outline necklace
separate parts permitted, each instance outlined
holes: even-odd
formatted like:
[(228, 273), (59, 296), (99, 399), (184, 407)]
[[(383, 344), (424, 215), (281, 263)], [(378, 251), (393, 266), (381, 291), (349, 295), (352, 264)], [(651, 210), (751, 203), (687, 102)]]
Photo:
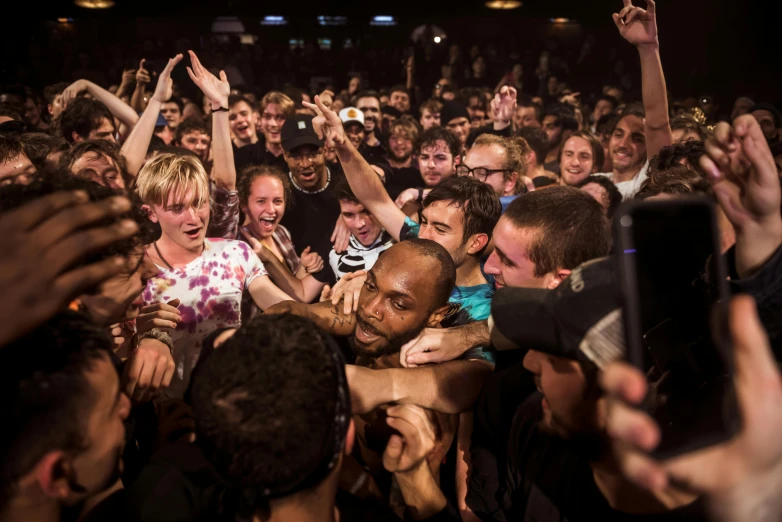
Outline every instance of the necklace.
[(293, 177), (291, 172), (289, 172), (289, 178), (292, 183), (296, 189), (306, 194), (311, 195), (317, 194), (322, 192), (328, 188), (331, 178), (330, 168), (326, 167), (327, 173), (327, 180), (326, 184), (322, 188), (315, 191), (309, 191), (302, 188), (296, 183)]
[[(158, 256), (171, 271), (175, 271), (171, 264), (169, 264), (165, 258), (162, 255), (157, 245), (157, 241), (156, 240), (153, 244), (153, 245)], [(202, 244), (202, 255), (204, 246)]]

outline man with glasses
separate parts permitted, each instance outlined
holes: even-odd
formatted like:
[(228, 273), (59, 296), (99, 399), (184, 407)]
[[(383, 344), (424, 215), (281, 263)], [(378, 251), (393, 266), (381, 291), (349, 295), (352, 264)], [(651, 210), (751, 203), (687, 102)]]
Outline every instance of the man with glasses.
[[(290, 200), (286, 204), (286, 211), (280, 223), (289, 230), (298, 255), (308, 245), (324, 259), (328, 259), (332, 246), (330, 239), (335, 224), (341, 213), (335, 184), (343, 174), (326, 166), (323, 141), (319, 139), (312, 126), (313, 116), (297, 114), (286, 120), (281, 130), (281, 143), (289, 171), (288, 175), (292, 186)], [(320, 280), (332, 285), (334, 280)], [(320, 273), (328, 272), (328, 277), (332, 277), (331, 271), (325, 270)]]
[(516, 191), (520, 176), (525, 174), (526, 169), (521, 157), (519, 145), (513, 140), (490, 134), (483, 134), (477, 138), (474, 144), (468, 151), (462, 164), (456, 167), (457, 176), (470, 176), (490, 186), (500, 199), (503, 209), (503, 213), (512, 200), (517, 197)]

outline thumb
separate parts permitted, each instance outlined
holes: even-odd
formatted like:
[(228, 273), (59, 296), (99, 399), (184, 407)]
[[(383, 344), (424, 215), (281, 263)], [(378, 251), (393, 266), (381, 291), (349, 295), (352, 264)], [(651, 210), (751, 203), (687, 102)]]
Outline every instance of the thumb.
[(394, 434), (389, 439), (383, 457), (383, 463), (385, 468), (389, 471), (393, 472), (397, 467), (402, 454), (403, 444), (402, 438), (398, 435)]
[(180, 299), (177, 298), (172, 300), (167, 303), (168, 305), (176, 308), (177, 307), (180, 305)]
[(223, 82), (228, 82), (226, 73), (222, 70), (220, 72), (220, 80)]
[(409, 366), (416, 366), (437, 363), (441, 362), (439, 355), (439, 351), (432, 351), (428, 352), (420, 351), (414, 351), (410, 350), (412, 351), (408, 353), (406, 361)]
[(302, 252), (300, 257), (302, 257), (310, 253), (310, 246), (307, 246)]
[(142, 58), (140, 61), (139, 69), (144, 69), (144, 64), (145, 66), (146, 59)]

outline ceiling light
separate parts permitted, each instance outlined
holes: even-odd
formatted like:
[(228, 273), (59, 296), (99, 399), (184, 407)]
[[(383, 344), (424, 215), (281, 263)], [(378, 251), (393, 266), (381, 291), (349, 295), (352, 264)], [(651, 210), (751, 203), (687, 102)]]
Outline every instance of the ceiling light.
[(287, 25), (289, 20), (284, 16), (266, 16), (261, 20), (260, 24), (265, 26)]
[(549, 20), (553, 23), (558, 24), (564, 24), (569, 23), (572, 21), (570, 19), (566, 18), (552, 18)]
[(217, 17), (213, 22), (211, 28), (211, 33), (222, 34), (245, 34), (246, 32), (245, 27), (239, 19), (235, 17)]
[(114, 6), (115, 4), (114, 0), (75, 0), (74, 3), (78, 6), (83, 8), (96, 9), (104, 9), (109, 8)]
[(435, 41), (433, 42), (439, 44), (442, 40), (440, 36), (435, 36), (433, 40)]
[(491, 9), (499, 9), (504, 10), (515, 9), (521, 6), (522, 2), (518, 0), (488, 0), (485, 5)]
[(318, 24), (322, 26), (343, 26), (347, 24), (347, 17), (343, 16), (318, 16)]
[(397, 25), (396, 17), (392, 16), (384, 15), (374, 16), (370, 22), (370, 25), (375, 26), (393, 26)]

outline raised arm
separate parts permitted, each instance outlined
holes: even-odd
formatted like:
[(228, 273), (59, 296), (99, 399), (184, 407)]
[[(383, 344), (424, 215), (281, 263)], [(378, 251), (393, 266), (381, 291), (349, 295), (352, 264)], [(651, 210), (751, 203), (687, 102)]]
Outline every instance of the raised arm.
[(146, 86), (151, 82), (151, 78), (148, 72), (144, 67), (145, 59), (141, 59), (138, 70), (136, 73), (136, 83), (135, 88), (131, 96), (130, 106), (138, 113), (142, 113), (146, 107), (146, 102), (145, 98), (146, 92)]
[(486, 379), (493, 370), (493, 365), (484, 361), (476, 360), (458, 360), (439, 364), (415, 368), (395, 368), (375, 370), (356, 366), (348, 365), (347, 372), (351, 393), (354, 413), (362, 413), (371, 411), (383, 404), (394, 402), (401, 404), (413, 404), (447, 414), (459, 413), (470, 410), (474, 405)]
[(618, 13), (613, 14), (613, 19), (622, 37), (637, 48), (640, 58), (642, 77), (642, 93), (645, 115), (645, 139), (648, 159), (654, 157), (664, 147), (672, 144), (672, 133), (669, 120), (666, 84), (660, 58), (656, 21), (656, 6), (654, 0), (646, 0), (647, 10), (632, 5), (632, 0), (623, 0), (624, 8)]
[(63, 91), (62, 98), (63, 105), (66, 105), (82, 91), (87, 91), (93, 98), (102, 103), (108, 108), (112, 115), (116, 117), (121, 123), (129, 129), (133, 128), (140, 118), (132, 108), (115, 95), (90, 81), (83, 79), (75, 82)]
[(219, 79), (205, 68), (201, 64), (193, 50), (189, 51), (192, 67), (187, 67), (188, 73), (193, 81), (210, 101), (212, 113), (212, 148), (214, 160), (212, 178), (218, 185), (227, 190), (232, 191), (236, 189), (236, 173), (229, 124), (228, 99), (230, 92), (230, 85), (224, 71), (220, 71)]
[(405, 215), (395, 204), (388, 194), (374, 170), (346, 138), (341, 120), (336, 113), (323, 105), (320, 99), (317, 95), (314, 104), (304, 102), (304, 105), (316, 111), (318, 115), (313, 121), (313, 126), (320, 136), (326, 139), (326, 146), (332, 146), (336, 148), (338, 158), (342, 166), (349, 184), (357, 198), (372, 214), (389, 234), (397, 241), (405, 220)]
[(144, 163), (149, 145), (154, 132), (154, 128), (163, 102), (171, 97), (173, 89), (173, 82), (170, 77), (171, 72), (176, 64), (184, 57), (180, 54), (169, 60), (165, 68), (160, 74), (155, 91), (141, 117), (128, 138), (123, 145), (121, 151), (126, 161), (129, 174), (135, 178)]

